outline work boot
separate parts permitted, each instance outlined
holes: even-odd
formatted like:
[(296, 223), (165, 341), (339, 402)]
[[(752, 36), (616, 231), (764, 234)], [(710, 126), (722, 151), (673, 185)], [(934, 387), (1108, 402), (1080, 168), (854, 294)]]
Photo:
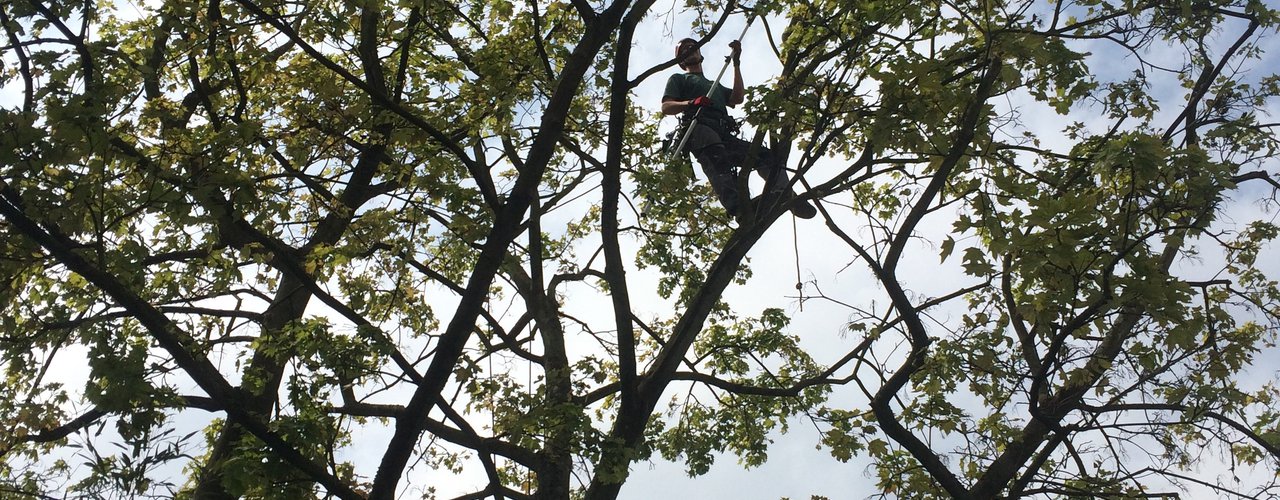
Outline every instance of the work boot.
[(817, 215), (817, 211), (815, 207), (806, 200), (802, 200), (792, 206), (790, 210), (797, 217), (804, 219), (812, 219)]
[[(744, 212), (760, 213), (762, 205), (771, 207), (784, 202), (795, 198), (795, 194), (784, 191), (774, 191), (771, 193), (753, 198)], [(807, 201), (801, 200), (792, 206), (790, 210), (795, 216), (804, 219), (811, 219), (815, 217), (817, 213), (816, 208)], [(741, 222), (743, 218), (739, 216), (736, 218)]]

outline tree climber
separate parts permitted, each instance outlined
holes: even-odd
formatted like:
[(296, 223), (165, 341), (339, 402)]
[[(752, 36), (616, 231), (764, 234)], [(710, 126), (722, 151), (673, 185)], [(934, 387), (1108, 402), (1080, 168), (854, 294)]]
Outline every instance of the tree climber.
[[(693, 39), (685, 37), (676, 44), (676, 57), (685, 73), (671, 75), (667, 81), (661, 107), (662, 114), (669, 115), (682, 114), (679, 133), (684, 134), (695, 118), (683, 151), (692, 152), (708, 178), (721, 204), (732, 217), (740, 216), (739, 197), (736, 175), (737, 169), (746, 163), (751, 143), (737, 137), (738, 123), (727, 113), (727, 106), (735, 107), (744, 102), (745, 94), (740, 68), (741, 41), (735, 40), (729, 44), (734, 72), (734, 82), (732, 90), (717, 84), (712, 92), (713, 82), (703, 75), (703, 58)], [(783, 163), (767, 148), (760, 146), (754, 160), (755, 171), (765, 179), (770, 194), (795, 196), (788, 186), (788, 177)], [(816, 215), (816, 209), (806, 201), (800, 201), (791, 208), (792, 213), (801, 218), (810, 219)]]

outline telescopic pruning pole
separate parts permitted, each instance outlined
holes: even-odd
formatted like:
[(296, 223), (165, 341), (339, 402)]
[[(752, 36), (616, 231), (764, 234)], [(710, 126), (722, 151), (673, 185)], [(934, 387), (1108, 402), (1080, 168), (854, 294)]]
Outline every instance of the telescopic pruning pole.
[[(705, 106), (698, 108), (685, 130), (677, 146), (670, 154), (670, 159), (675, 159), (683, 150), (697, 122), (697, 121)], [(719, 81), (729, 66), (732, 57), (726, 57), (725, 62), (707, 92), (706, 96), (709, 100), (719, 85)], [(736, 39), (739, 43), (749, 29), (755, 18), (754, 12), (748, 16), (747, 22), (742, 31)]]

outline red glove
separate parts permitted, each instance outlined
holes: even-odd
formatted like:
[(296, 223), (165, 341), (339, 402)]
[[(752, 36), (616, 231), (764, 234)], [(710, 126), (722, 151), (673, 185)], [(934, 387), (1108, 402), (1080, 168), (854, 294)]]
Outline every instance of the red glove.
[(704, 96), (700, 96), (689, 102), (689, 107), (697, 107), (712, 106), (712, 101), (708, 97)]

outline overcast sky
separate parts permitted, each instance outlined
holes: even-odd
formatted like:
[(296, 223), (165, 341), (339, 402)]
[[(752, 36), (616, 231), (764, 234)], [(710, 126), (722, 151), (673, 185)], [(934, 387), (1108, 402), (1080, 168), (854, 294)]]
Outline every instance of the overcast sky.
[[(823, 495), (835, 499), (863, 498), (879, 493), (868, 460), (858, 457), (847, 463), (836, 462), (825, 449), (814, 449), (820, 438), (813, 424), (804, 418), (793, 419), (790, 434), (776, 437), (766, 466), (745, 470), (732, 455), (721, 455), (708, 475), (688, 479), (683, 466), (658, 459), (634, 466), (632, 477), (622, 490), (622, 499), (677, 498), (808, 499), (810, 495)], [(755, 275), (745, 286), (730, 286), (725, 299), (745, 315), (769, 307), (784, 307), (792, 316), (791, 332), (800, 335), (820, 362), (824, 353), (841, 355), (860, 339), (841, 334), (852, 312), (842, 306), (819, 300), (805, 301), (802, 311), (794, 297), (796, 277), (790, 216), (783, 216), (750, 254)], [(882, 294), (863, 265), (846, 266), (854, 259), (843, 243), (828, 232), (819, 219), (798, 221), (801, 275), (805, 281), (813, 280), (828, 294), (857, 305)], [(959, 265), (938, 266), (938, 249), (927, 243), (918, 243), (911, 247), (904, 261), (921, 263), (917, 266), (906, 266), (900, 276), (910, 291), (932, 297), (971, 284), (974, 279), (959, 272)], [(1076, 107), (1067, 118), (1017, 96), (1004, 102), (992, 101), (999, 108), (1018, 108), (1026, 127), (1039, 135), (1046, 146), (1063, 152), (1070, 146), (1059, 131), (1071, 121), (1093, 122), (1094, 113)], [(688, 20), (663, 18), (646, 23), (639, 31), (632, 64), (635, 74), (670, 57), (676, 40), (688, 35)], [(758, 22), (744, 37), (743, 73), (746, 86), (769, 84), (780, 69)], [(1225, 209), (1224, 220), (1240, 223), (1259, 219), (1275, 221), (1277, 211), (1257, 201), (1271, 194), (1269, 187), (1259, 182), (1243, 186)], [(717, 38), (704, 46), (704, 71), (710, 79), (720, 69), (729, 41), (741, 31), (743, 21), (739, 15), (724, 27)], [(636, 89), (636, 102), (658, 106), (667, 75), (680, 71), (675, 68), (651, 78)], [(944, 213), (928, 218), (918, 231), (936, 242), (948, 233), (953, 221)], [(1201, 266), (1186, 262), (1179, 264), (1189, 278), (1210, 278), (1216, 254), (1209, 246)], [(1132, 58), (1122, 63), (1092, 64), (1100, 79), (1122, 78), (1132, 72)], [(1264, 354), (1249, 374), (1274, 379), (1280, 358), (1275, 351)], [(1151, 91), (1164, 102), (1181, 102), (1184, 89), (1171, 79)], [(1273, 244), (1258, 261), (1271, 277), (1280, 277), (1280, 254)], [(833, 397), (850, 405), (845, 408), (866, 408), (866, 400), (852, 390), (838, 390)], [(1117, 55), (1115, 48), (1094, 44), (1078, 49), (1092, 52), (1091, 63)], [(932, 315), (945, 323), (963, 313), (957, 304), (932, 310)], [(1270, 50), (1253, 78), (1280, 70)], [(1182, 60), (1160, 60), (1179, 56), (1157, 53), (1143, 55), (1176, 67)], [(1203, 463), (1204, 471), (1225, 470), (1224, 464)], [(664, 119), (664, 130), (675, 126), (673, 118)], [(771, 28), (776, 37), (783, 28), (775, 21)], [(1153, 122), (1159, 126), (1170, 121), (1158, 118)], [(757, 178), (752, 192), (760, 192)], [(1265, 45), (1275, 47), (1275, 36)], [(727, 75), (721, 83), (732, 84)]]
[[(779, 436), (770, 451), (771, 460), (763, 467), (745, 471), (733, 456), (721, 456), (707, 475), (689, 480), (683, 466), (658, 459), (633, 465), (633, 475), (622, 491), (622, 499), (680, 498), (805, 499), (814, 494), (836, 499), (861, 498), (878, 493), (864, 458), (841, 464), (823, 450), (815, 449), (819, 435), (808, 419), (794, 419), (789, 435)], [(845, 352), (860, 339), (843, 333), (852, 311), (830, 301), (810, 300), (801, 305), (795, 296), (796, 264), (791, 217), (784, 215), (750, 253), (754, 276), (744, 285), (731, 285), (724, 298), (743, 315), (755, 315), (767, 307), (780, 307), (792, 315), (791, 333), (798, 334), (820, 363)], [(823, 291), (848, 303), (863, 303), (881, 295), (864, 266), (855, 263), (842, 244), (817, 220), (797, 220), (800, 275), (805, 282), (814, 281)], [(948, 292), (973, 281), (957, 271), (959, 266), (937, 267), (938, 249), (925, 241), (912, 245), (906, 258), (921, 265), (905, 268), (901, 278), (912, 292), (928, 296)], [(689, 35), (690, 17), (657, 17), (646, 22), (638, 32), (631, 66), (635, 75), (672, 57), (675, 41)], [(743, 72), (747, 86), (769, 84), (780, 70), (758, 22), (744, 38)], [(1259, 183), (1244, 186), (1227, 210), (1228, 220), (1247, 221), (1259, 218), (1274, 220), (1275, 211), (1255, 202), (1270, 193)], [(628, 270), (638, 310), (669, 311), (669, 303), (655, 297), (656, 276), (629, 263)], [(1075, 116), (1064, 118), (1040, 108), (1028, 108), (1023, 115), (1026, 125), (1051, 143), (1063, 124), (1091, 115), (1076, 109)], [(344, 454), (364, 463), (381, 456), (389, 433), (386, 429), (366, 428)], [(719, 37), (703, 47), (709, 78), (720, 69), (730, 37), (740, 32), (744, 21), (739, 15), (724, 27)], [(634, 91), (636, 102), (657, 109), (667, 76), (680, 70), (673, 68), (648, 79)], [(608, 304), (598, 295), (573, 297), (566, 309), (583, 317), (602, 313), (608, 322)], [(943, 213), (927, 219), (919, 230), (924, 234), (944, 236), (953, 222)], [(1273, 276), (1280, 276), (1280, 255), (1273, 246), (1259, 262)], [(865, 408), (865, 402), (854, 391), (840, 390), (832, 396), (850, 408)], [(83, 372), (67, 369), (63, 374), (70, 387), (83, 387)], [(0, 87), (0, 104), (16, 102), (18, 86)], [(942, 322), (959, 317), (959, 309), (944, 307), (931, 312)], [(184, 425), (201, 425), (209, 417), (191, 411), (183, 418)], [(1276, 366), (1256, 366), (1251, 373), (1263, 378), (1274, 378)], [(1181, 87), (1166, 88), (1167, 99), (1178, 99)], [(675, 118), (665, 118), (663, 130), (674, 128)], [(1276, 70), (1275, 58), (1267, 56), (1267, 70)], [(753, 193), (759, 193), (760, 180), (753, 176)], [(1007, 107), (1028, 105), (1015, 99), (1007, 102)], [(483, 477), (477, 474), (473, 487), (482, 487)], [(781, 33), (782, 25), (772, 25), (774, 34)], [(805, 293), (812, 295), (816, 290), (811, 283)], [(463, 490), (468, 486), (455, 481), (453, 485)], [(1204, 269), (1212, 269), (1212, 262), (1204, 262)], [(668, 6), (657, 5), (655, 12)], [(698, 171), (699, 182), (706, 182)]]

